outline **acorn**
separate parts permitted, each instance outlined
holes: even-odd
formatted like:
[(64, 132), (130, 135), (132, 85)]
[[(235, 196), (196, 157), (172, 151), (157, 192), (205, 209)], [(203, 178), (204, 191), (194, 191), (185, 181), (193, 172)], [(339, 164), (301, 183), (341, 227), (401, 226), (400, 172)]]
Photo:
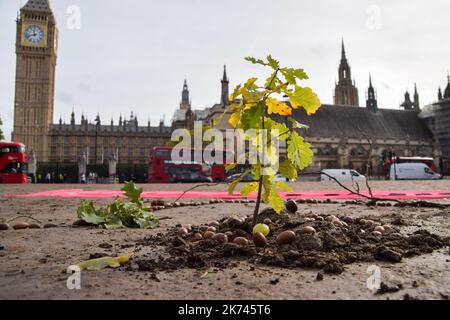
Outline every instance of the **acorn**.
[(354, 219), (350, 216), (344, 216), (342, 220), (347, 223), (353, 223), (354, 221)]
[(178, 233), (180, 234), (178, 235), (184, 236), (188, 234), (189, 232), (186, 228), (182, 227), (184, 228), (179, 228)]
[(249, 234), (247, 232), (241, 229), (236, 229), (233, 234), (235, 235), (233, 236), (240, 237), (245, 237)]
[(31, 225), (25, 222), (21, 222), (16, 224), (12, 227), (16, 230), (28, 229), (30, 226)]
[(228, 231), (226, 232), (225, 233), (225, 234), (228, 238), (231, 242), (235, 237), (234, 233), (232, 231)]
[(226, 224), (230, 227), (234, 227), (242, 224), (243, 222), (239, 217), (235, 216), (231, 216), (226, 220)]
[(286, 202), (285, 205), (286, 210), (290, 212), (291, 213), (296, 213), (298, 209), (298, 207), (295, 201), (291, 200), (290, 200)]
[(256, 247), (265, 247), (267, 244), (267, 240), (265, 236), (260, 232), (256, 232), (258, 233), (253, 234), (253, 241)]
[(249, 242), (246, 238), (242, 237), (237, 237), (233, 240), (233, 244), (234, 243), (240, 246), (247, 246)]
[(194, 239), (194, 241), (198, 241), (203, 239), (203, 237), (201, 233), (195, 233), (193, 237)]
[(316, 230), (311, 226), (306, 226), (302, 228), (301, 231), (303, 233), (308, 234), (312, 234), (316, 233)]
[(215, 233), (217, 231), (216, 227), (211, 226), (207, 228), (207, 231), (210, 231)]
[(214, 237), (215, 233), (211, 231), (206, 231), (203, 236), (205, 239), (212, 239)]
[(0, 223), (0, 231), (8, 230), (9, 229), (9, 225), (6, 223)]
[(228, 239), (227, 235), (226, 235), (222, 233), (218, 233), (216, 234), (211, 238), (214, 240), (219, 243), (224, 244), (228, 243)]
[(336, 218), (331, 221), (335, 226), (342, 227), (343, 225), (342, 221), (340, 219)]
[(276, 239), (277, 244), (280, 245), (289, 244), (295, 240), (296, 234), (292, 231), (290, 229), (279, 234)]
[(220, 225), (219, 222), (215, 221), (213, 221), (209, 223), (209, 226), (217, 228), (219, 228)]

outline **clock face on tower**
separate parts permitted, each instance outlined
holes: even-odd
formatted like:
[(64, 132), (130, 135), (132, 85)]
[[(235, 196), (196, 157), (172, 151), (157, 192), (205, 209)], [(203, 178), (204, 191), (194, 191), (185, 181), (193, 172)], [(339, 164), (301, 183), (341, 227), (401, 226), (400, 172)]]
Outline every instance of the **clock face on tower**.
[(24, 35), (26, 40), (30, 43), (34, 45), (40, 44), (44, 38), (45, 34), (43, 29), (39, 26), (35, 25), (29, 25), (25, 30)]

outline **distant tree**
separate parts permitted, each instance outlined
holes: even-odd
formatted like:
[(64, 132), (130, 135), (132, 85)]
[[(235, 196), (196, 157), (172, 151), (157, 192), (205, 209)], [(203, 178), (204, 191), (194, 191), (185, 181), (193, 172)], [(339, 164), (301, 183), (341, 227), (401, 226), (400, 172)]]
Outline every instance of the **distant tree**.
[(2, 128), (3, 123), (1, 119), (1, 115), (0, 118), (0, 141), (5, 139), (3, 132), (1, 126)]

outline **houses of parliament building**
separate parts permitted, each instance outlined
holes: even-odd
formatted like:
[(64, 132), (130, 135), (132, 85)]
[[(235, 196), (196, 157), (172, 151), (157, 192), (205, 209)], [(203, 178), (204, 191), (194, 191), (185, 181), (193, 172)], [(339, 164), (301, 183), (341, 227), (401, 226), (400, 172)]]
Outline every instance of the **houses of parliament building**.
[[(117, 123), (102, 120), (100, 114), (92, 122), (83, 115), (77, 115), (72, 111), (69, 123), (53, 123), (54, 113), (54, 95), (58, 42), (58, 31), (55, 18), (48, 0), (30, 0), (20, 9), (20, 16), (17, 20), (16, 51), (16, 68), (13, 141), (21, 142), (33, 151), (39, 163), (76, 163), (84, 153), (91, 163), (101, 163), (114, 154), (120, 163), (139, 165), (148, 164), (151, 147), (166, 145), (174, 128), (190, 128), (195, 120), (200, 120), (213, 125), (215, 119), (222, 115), (228, 105), (229, 80), (225, 69), (221, 82), (222, 86), (220, 103), (202, 110), (194, 110), (191, 106), (187, 81), (183, 86), (181, 103), (174, 115), (170, 127), (160, 121), (155, 126), (149, 122), (140, 124), (137, 114), (132, 114), (127, 118), (120, 118)], [(362, 168), (371, 151), (374, 168), (380, 166), (383, 159), (389, 152), (406, 156), (430, 156), (441, 161), (440, 166), (449, 166), (450, 154), (443, 154), (441, 146), (443, 141), (435, 132), (435, 114), (429, 111), (424, 117), (418, 116), (427, 110), (420, 110), (419, 95), (416, 87), (412, 100), (408, 91), (400, 109), (385, 109), (378, 106), (376, 93), (370, 78), (364, 107), (360, 107), (360, 100), (343, 43), (338, 73), (339, 79), (335, 86), (333, 105), (323, 105), (314, 116), (309, 117), (301, 110), (294, 110), (293, 118), (311, 127), (304, 134), (307, 141), (311, 143), (315, 156), (314, 163), (310, 170), (339, 167)], [(450, 82), (444, 95), (440, 94), (437, 104), (447, 105), (450, 98)], [(228, 120), (225, 116), (217, 127), (221, 129), (229, 129)]]

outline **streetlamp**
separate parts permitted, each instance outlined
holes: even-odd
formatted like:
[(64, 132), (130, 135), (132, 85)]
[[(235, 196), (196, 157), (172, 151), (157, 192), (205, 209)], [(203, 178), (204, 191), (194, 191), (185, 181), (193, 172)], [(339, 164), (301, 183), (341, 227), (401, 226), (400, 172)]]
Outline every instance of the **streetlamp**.
[(99, 114), (97, 114), (97, 116), (95, 120), (96, 121), (95, 128), (95, 149), (94, 154), (95, 158), (94, 163), (96, 166), (97, 162), (97, 145), (98, 133), (101, 123)]

